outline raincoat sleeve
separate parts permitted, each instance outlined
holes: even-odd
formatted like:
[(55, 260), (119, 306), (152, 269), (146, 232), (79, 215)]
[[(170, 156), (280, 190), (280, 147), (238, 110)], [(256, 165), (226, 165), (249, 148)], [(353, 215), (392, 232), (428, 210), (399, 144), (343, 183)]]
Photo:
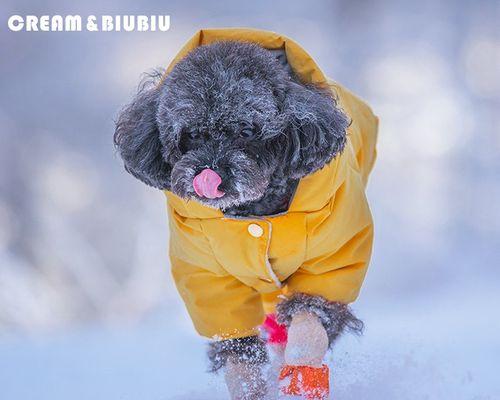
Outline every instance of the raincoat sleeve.
[(305, 293), (313, 295), (320, 295), (331, 301), (346, 303), (353, 302), (357, 297), (366, 273), (371, 253), (373, 238), (373, 226), (371, 216), (363, 194), (358, 188), (361, 184), (361, 177), (358, 177), (359, 182), (345, 182), (338, 190), (331, 206), (332, 212), (328, 218), (317, 227), (318, 231), (310, 244), (310, 257), (302, 265), (287, 281), (288, 291), (292, 293)]
[(260, 295), (253, 289), (245, 285), (226, 272), (216, 260), (206, 238), (202, 232), (199, 220), (191, 218), (185, 218), (176, 213), (172, 207), (168, 206), (170, 231), (170, 257), (173, 277), (177, 288), (186, 306), (188, 312), (198, 333), (208, 338), (225, 339), (249, 336), (258, 334), (257, 327), (262, 323), (264, 316)]
[(370, 261), (373, 239), (373, 225), (372, 218), (365, 194), (365, 186), (376, 156), (375, 146), (378, 127), (378, 119), (364, 103), (344, 90), (342, 94), (342, 102), (349, 114), (356, 116), (348, 132), (349, 138), (344, 152), (338, 159), (337, 170), (334, 180), (334, 192), (325, 217), (312, 216), (308, 222), (310, 236), (308, 240), (308, 255), (306, 260), (296, 273), (291, 276), (287, 282), (289, 291), (322, 296), (331, 301), (346, 303), (352, 302), (357, 298)]

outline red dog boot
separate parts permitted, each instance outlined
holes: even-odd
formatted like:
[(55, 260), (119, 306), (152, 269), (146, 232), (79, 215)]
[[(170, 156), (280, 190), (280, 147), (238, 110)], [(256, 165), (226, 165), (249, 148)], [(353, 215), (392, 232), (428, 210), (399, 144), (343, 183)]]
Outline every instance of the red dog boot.
[(277, 322), (275, 314), (268, 314), (264, 322), (261, 327), (263, 336), (267, 343), (269, 362), (269, 367), (266, 372), (266, 380), (268, 383), (268, 394), (269, 400), (273, 400), (277, 399), (278, 393), (279, 375), (284, 362), (285, 347), (287, 342), (287, 328)]
[(302, 398), (309, 400), (327, 400), (329, 397), (329, 368), (325, 364), (320, 367), (285, 365), (282, 369), (279, 377), (280, 383), (280, 389), (282, 394), (292, 396), (299, 396)]
[(276, 319), (276, 314), (268, 314), (262, 326), (267, 343), (271, 344), (282, 345), (286, 345), (287, 341), (287, 330), (286, 326), (278, 323)]

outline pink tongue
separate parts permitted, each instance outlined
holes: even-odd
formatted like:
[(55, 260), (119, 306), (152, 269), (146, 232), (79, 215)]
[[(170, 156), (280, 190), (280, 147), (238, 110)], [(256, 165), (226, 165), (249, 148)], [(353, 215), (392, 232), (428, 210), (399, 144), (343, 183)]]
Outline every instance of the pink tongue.
[(208, 168), (206, 168), (193, 178), (193, 187), (197, 195), (201, 197), (205, 197), (210, 199), (219, 198), (223, 196), (225, 192), (218, 190), (218, 186), (221, 184), (222, 180), (220, 176), (214, 171)]

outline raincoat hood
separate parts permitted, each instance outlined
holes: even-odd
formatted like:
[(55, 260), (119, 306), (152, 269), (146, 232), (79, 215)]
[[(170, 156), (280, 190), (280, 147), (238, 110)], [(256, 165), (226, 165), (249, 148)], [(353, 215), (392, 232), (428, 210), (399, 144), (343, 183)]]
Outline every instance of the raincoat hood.
[(208, 29), (198, 31), (182, 48), (166, 70), (166, 76), (176, 63), (197, 47), (220, 41), (229, 40), (252, 42), (271, 50), (283, 49), (289, 65), (302, 82), (329, 86), (338, 100), (338, 104), (352, 121), (347, 133), (347, 141), (344, 151), (323, 168), (301, 179), (286, 213), (272, 216), (241, 218), (227, 217), (220, 210), (208, 207), (195, 201), (186, 201), (166, 190), (170, 227), (170, 256), (174, 279), (198, 332), (207, 337), (239, 337), (255, 334), (256, 328), (264, 319), (263, 299), (270, 294), (276, 300), (275, 294), (300, 292), (322, 296), (332, 301), (351, 302), (357, 297), (370, 258), (373, 235), (372, 219), (365, 197), (365, 186), (374, 162), (378, 120), (365, 103), (340, 85), (327, 78), (308, 53), (292, 40), (276, 33), (249, 29)]
[(189, 53), (197, 47), (210, 44), (221, 41), (237, 41), (250, 42), (258, 44), (264, 48), (271, 50), (284, 49), (287, 59), (287, 61), (293, 70), (301, 79), (304, 83), (314, 83), (318, 84), (327, 82), (327, 78), (309, 54), (291, 39), (279, 34), (273, 32), (260, 30), (241, 28), (228, 28), (224, 29), (203, 29), (198, 31), (183, 47), (172, 61), (166, 71), (167, 75), (175, 65)]

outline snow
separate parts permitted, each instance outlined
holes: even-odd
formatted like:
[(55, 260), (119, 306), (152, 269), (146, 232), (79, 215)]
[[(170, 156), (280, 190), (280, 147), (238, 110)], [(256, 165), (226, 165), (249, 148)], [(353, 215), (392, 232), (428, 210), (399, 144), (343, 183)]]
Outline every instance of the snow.
[[(335, 400), (374, 399), (399, 400), (443, 399), (466, 400), (491, 400), (500, 398), (500, 387), (497, 370), (500, 343), (498, 319), (490, 319), (488, 315), (477, 311), (500, 299), (500, 295), (494, 284), (486, 290), (462, 292), (461, 299), (468, 306), (457, 313), (453, 291), (423, 303), (393, 305), (360, 301), (355, 309), (366, 319), (367, 331), (362, 338), (344, 337), (328, 357)], [(183, 313), (180, 302), (171, 309), (162, 309), (140, 324), (110, 328), (99, 327), (43, 337), (10, 337), (0, 342), (0, 386), (2, 390), (2, 400), (45, 399), (79, 399), (219, 400), (228, 399), (222, 379), (205, 373), (204, 344), (191, 330), (187, 318), (179, 319), (169, 317), (172, 312)]]

